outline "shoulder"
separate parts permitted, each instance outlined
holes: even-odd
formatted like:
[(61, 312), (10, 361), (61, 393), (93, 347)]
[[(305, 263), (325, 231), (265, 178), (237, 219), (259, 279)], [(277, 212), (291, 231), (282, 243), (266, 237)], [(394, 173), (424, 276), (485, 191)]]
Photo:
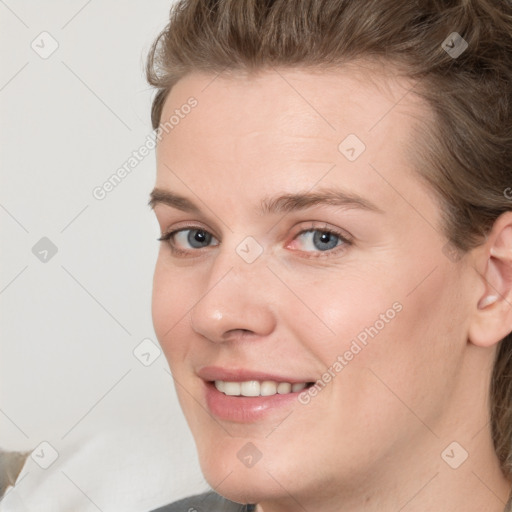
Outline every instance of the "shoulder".
[(245, 512), (246, 508), (244, 505), (230, 501), (214, 492), (215, 491), (209, 491), (204, 493), (185, 498), (160, 508), (156, 509), (150, 512)]

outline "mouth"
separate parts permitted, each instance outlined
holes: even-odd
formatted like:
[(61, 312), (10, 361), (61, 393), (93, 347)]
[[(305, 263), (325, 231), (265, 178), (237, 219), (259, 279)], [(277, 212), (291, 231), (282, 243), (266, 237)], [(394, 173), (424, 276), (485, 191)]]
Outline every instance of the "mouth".
[(313, 380), (274, 375), (265, 372), (215, 367), (204, 367), (198, 373), (204, 384), (204, 398), (207, 408), (212, 415), (223, 420), (240, 423), (253, 423), (264, 420), (269, 416), (277, 414), (283, 414), (284, 410), (301, 405), (298, 399), (299, 394), (315, 384)]
[(277, 394), (282, 395), (293, 393), (297, 393), (313, 385), (313, 382), (281, 382), (270, 380), (259, 381), (257, 380), (249, 380), (240, 382), (234, 381), (214, 380), (213, 384), (218, 391), (228, 396), (261, 397), (273, 396)]

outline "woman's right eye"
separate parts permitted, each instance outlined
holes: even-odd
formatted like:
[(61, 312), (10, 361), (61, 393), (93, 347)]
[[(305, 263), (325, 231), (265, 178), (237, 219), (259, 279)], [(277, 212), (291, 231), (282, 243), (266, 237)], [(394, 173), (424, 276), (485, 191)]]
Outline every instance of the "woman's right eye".
[[(217, 240), (209, 232), (199, 227), (187, 227), (165, 233), (157, 241), (167, 241), (170, 248), (173, 253), (182, 255), (187, 254), (197, 249), (200, 249), (208, 246), (212, 240)], [(187, 249), (187, 244), (190, 246)]]

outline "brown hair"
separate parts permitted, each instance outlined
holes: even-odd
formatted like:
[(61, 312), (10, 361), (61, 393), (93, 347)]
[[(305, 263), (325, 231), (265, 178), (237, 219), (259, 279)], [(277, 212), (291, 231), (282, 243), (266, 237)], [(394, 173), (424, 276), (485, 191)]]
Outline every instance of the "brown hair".
[[(512, 207), (511, 196), (505, 192), (512, 187), (512, 5), (508, 0), (226, 0), (179, 0), (171, 9), (170, 22), (154, 42), (147, 60), (147, 80), (158, 89), (153, 102), (151, 116), (153, 128), (158, 128), (164, 102), (172, 86), (189, 72), (257, 71), (271, 66), (313, 68), (336, 66), (358, 59), (378, 59), (416, 81), (414, 93), (425, 100), (433, 114), (432, 121), (420, 124), (414, 144), (418, 160), (418, 172), (436, 190), (444, 215), (443, 231), (457, 252), (462, 254), (482, 243), (497, 217)], [(492, 377), (490, 411), (494, 445), (505, 476), (512, 477), (512, 334), (499, 343)], [(459, 56), (449, 49), (462, 49), (465, 40), (467, 47)], [(456, 31), (464, 40), (449, 38)]]

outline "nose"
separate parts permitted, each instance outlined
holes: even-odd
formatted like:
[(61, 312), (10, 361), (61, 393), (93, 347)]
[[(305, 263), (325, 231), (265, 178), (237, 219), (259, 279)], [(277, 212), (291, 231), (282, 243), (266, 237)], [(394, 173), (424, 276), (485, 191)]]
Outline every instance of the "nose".
[(272, 275), (265, 263), (265, 259), (262, 254), (255, 262), (248, 263), (239, 256), (233, 247), (217, 255), (211, 266), (200, 298), (191, 311), (191, 326), (194, 331), (213, 342), (220, 343), (228, 341), (251, 332), (257, 337), (269, 335), (275, 328), (276, 323), (275, 312), (276, 297), (270, 285)]

